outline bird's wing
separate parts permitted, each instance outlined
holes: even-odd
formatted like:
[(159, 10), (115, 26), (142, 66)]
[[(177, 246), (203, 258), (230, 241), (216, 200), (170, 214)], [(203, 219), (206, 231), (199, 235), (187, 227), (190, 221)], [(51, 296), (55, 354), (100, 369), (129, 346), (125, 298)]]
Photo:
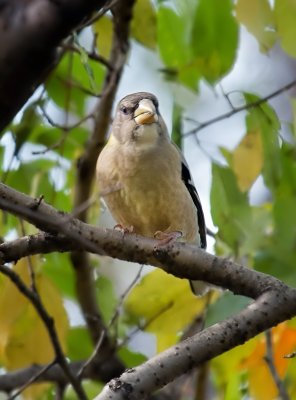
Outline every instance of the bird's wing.
[(190, 173), (189, 168), (184, 158), (182, 156), (182, 169), (181, 171), (182, 175), (182, 179), (185, 185), (188, 190), (197, 210), (198, 222), (200, 238), (200, 242), (201, 248), (205, 249), (207, 245), (206, 234), (206, 228), (204, 215), (202, 207), (199, 196), (195, 187)]

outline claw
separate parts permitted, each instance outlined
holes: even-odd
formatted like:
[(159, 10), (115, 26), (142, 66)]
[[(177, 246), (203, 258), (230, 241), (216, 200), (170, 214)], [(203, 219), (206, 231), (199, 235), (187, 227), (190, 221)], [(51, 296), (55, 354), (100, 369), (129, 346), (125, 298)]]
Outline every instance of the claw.
[(183, 236), (182, 232), (180, 231), (167, 232), (157, 231), (156, 233), (155, 231), (154, 237), (159, 240), (159, 242), (155, 247), (155, 249), (158, 249), (167, 245), (173, 243)]
[(116, 224), (113, 229), (116, 230), (120, 231), (123, 235), (127, 234), (128, 233), (134, 233), (134, 227), (132, 226), (128, 227), (124, 227), (120, 224)]

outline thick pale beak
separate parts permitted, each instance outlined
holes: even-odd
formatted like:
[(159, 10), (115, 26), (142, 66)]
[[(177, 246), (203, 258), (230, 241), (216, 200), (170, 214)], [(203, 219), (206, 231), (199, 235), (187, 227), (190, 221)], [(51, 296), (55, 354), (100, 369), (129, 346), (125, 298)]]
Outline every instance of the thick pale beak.
[(148, 99), (144, 99), (139, 102), (139, 107), (135, 110), (134, 114), (134, 118), (135, 122), (139, 125), (146, 124), (151, 124), (158, 121), (158, 115), (157, 115), (155, 107), (152, 101)]

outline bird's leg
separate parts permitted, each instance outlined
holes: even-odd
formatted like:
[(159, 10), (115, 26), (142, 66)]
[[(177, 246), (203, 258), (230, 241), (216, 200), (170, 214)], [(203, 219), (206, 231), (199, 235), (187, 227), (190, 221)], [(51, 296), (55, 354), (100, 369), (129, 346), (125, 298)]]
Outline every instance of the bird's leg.
[(128, 227), (124, 227), (120, 224), (116, 224), (113, 229), (116, 230), (120, 231), (123, 235), (129, 233), (134, 233), (134, 227), (132, 226)]
[(159, 240), (159, 243), (154, 247), (159, 248), (165, 246), (169, 244), (173, 243), (183, 236), (182, 232), (180, 231), (176, 231), (168, 232), (156, 231), (153, 237)]

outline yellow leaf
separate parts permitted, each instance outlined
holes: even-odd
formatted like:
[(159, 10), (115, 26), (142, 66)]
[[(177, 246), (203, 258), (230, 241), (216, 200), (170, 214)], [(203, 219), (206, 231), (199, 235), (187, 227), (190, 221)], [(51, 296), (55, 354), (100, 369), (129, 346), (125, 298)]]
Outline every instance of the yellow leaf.
[(283, 49), (292, 57), (296, 57), (295, 36), (296, 38), (296, 26), (295, 22), (296, 16), (296, 4), (295, 0), (275, 0), (275, 7), (274, 11), (277, 30), (280, 38)]
[[(1, 278), (0, 285), (0, 353), (1, 361), (7, 370), (14, 370), (34, 364), (45, 364), (51, 362), (55, 355), (47, 330), (31, 303), (23, 296), (12, 282), (7, 278)], [(36, 274), (36, 285), (44, 306), (50, 316), (54, 318), (56, 329), (58, 333), (60, 343), (65, 349), (66, 336), (68, 329), (68, 322), (67, 317), (60, 294), (50, 281), (38, 270), (38, 257), (31, 257), (31, 263)], [(23, 258), (12, 268), (29, 287), (30, 279), (28, 264), (28, 258)], [(27, 399), (35, 398), (47, 387), (43, 385), (35, 385), (24, 392)]]
[(133, 316), (139, 318), (145, 318), (146, 322), (151, 320), (146, 329), (147, 331), (155, 334), (157, 338), (157, 350), (161, 351), (176, 343), (179, 338), (180, 333), (190, 324), (195, 317), (203, 311), (206, 302), (206, 298), (198, 298), (191, 293), (188, 281), (179, 279), (160, 270), (156, 269), (144, 277), (138, 285), (132, 290), (125, 303), (126, 310)]
[(113, 33), (113, 25), (112, 21), (109, 17), (105, 16), (103, 16), (95, 22), (92, 26), (93, 32), (97, 35), (96, 40), (96, 46), (98, 50), (99, 54), (108, 59), (110, 55), (112, 45)]
[(237, 178), (238, 184), (242, 191), (247, 191), (258, 176), (261, 172), (263, 164), (263, 153), (261, 137), (259, 129), (258, 130), (250, 131), (246, 134), (233, 152), (231, 164), (235, 174)]
[[(241, 368), (248, 369), (250, 392), (252, 397), (257, 400), (267, 400), (276, 399), (278, 394), (278, 390), (271, 375), (264, 358), (266, 355), (266, 345), (265, 338), (262, 334), (254, 350), (241, 364)], [(273, 359), (276, 370), (280, 377), (283, 378), (291, 361), (283, 357), (285, 355), (292, 352), (295, 348), (296, 344), (296, 329), (288, 326), (289, 325), (285, 322), (272, 329)], [(261, 385), (263, 381), (265, 385)]]
[(145, 46), (153, 50), (156, 46), (156, 14), (154, 6), (150, 0), (137, 0), (133, 9), (133, 17), (131, 25), (131, 33), (134, 38), (139, 42)]
[(276, 43), (277, 37), (274, 26), (275, 26), (274, 16), (270, 4), (268, 0), (238, 0), (236, 7), (236, 16), (239, 22), (246, 26), (250, 33), (254, 35), (259, 42), (261, 51), (266, 52)]

